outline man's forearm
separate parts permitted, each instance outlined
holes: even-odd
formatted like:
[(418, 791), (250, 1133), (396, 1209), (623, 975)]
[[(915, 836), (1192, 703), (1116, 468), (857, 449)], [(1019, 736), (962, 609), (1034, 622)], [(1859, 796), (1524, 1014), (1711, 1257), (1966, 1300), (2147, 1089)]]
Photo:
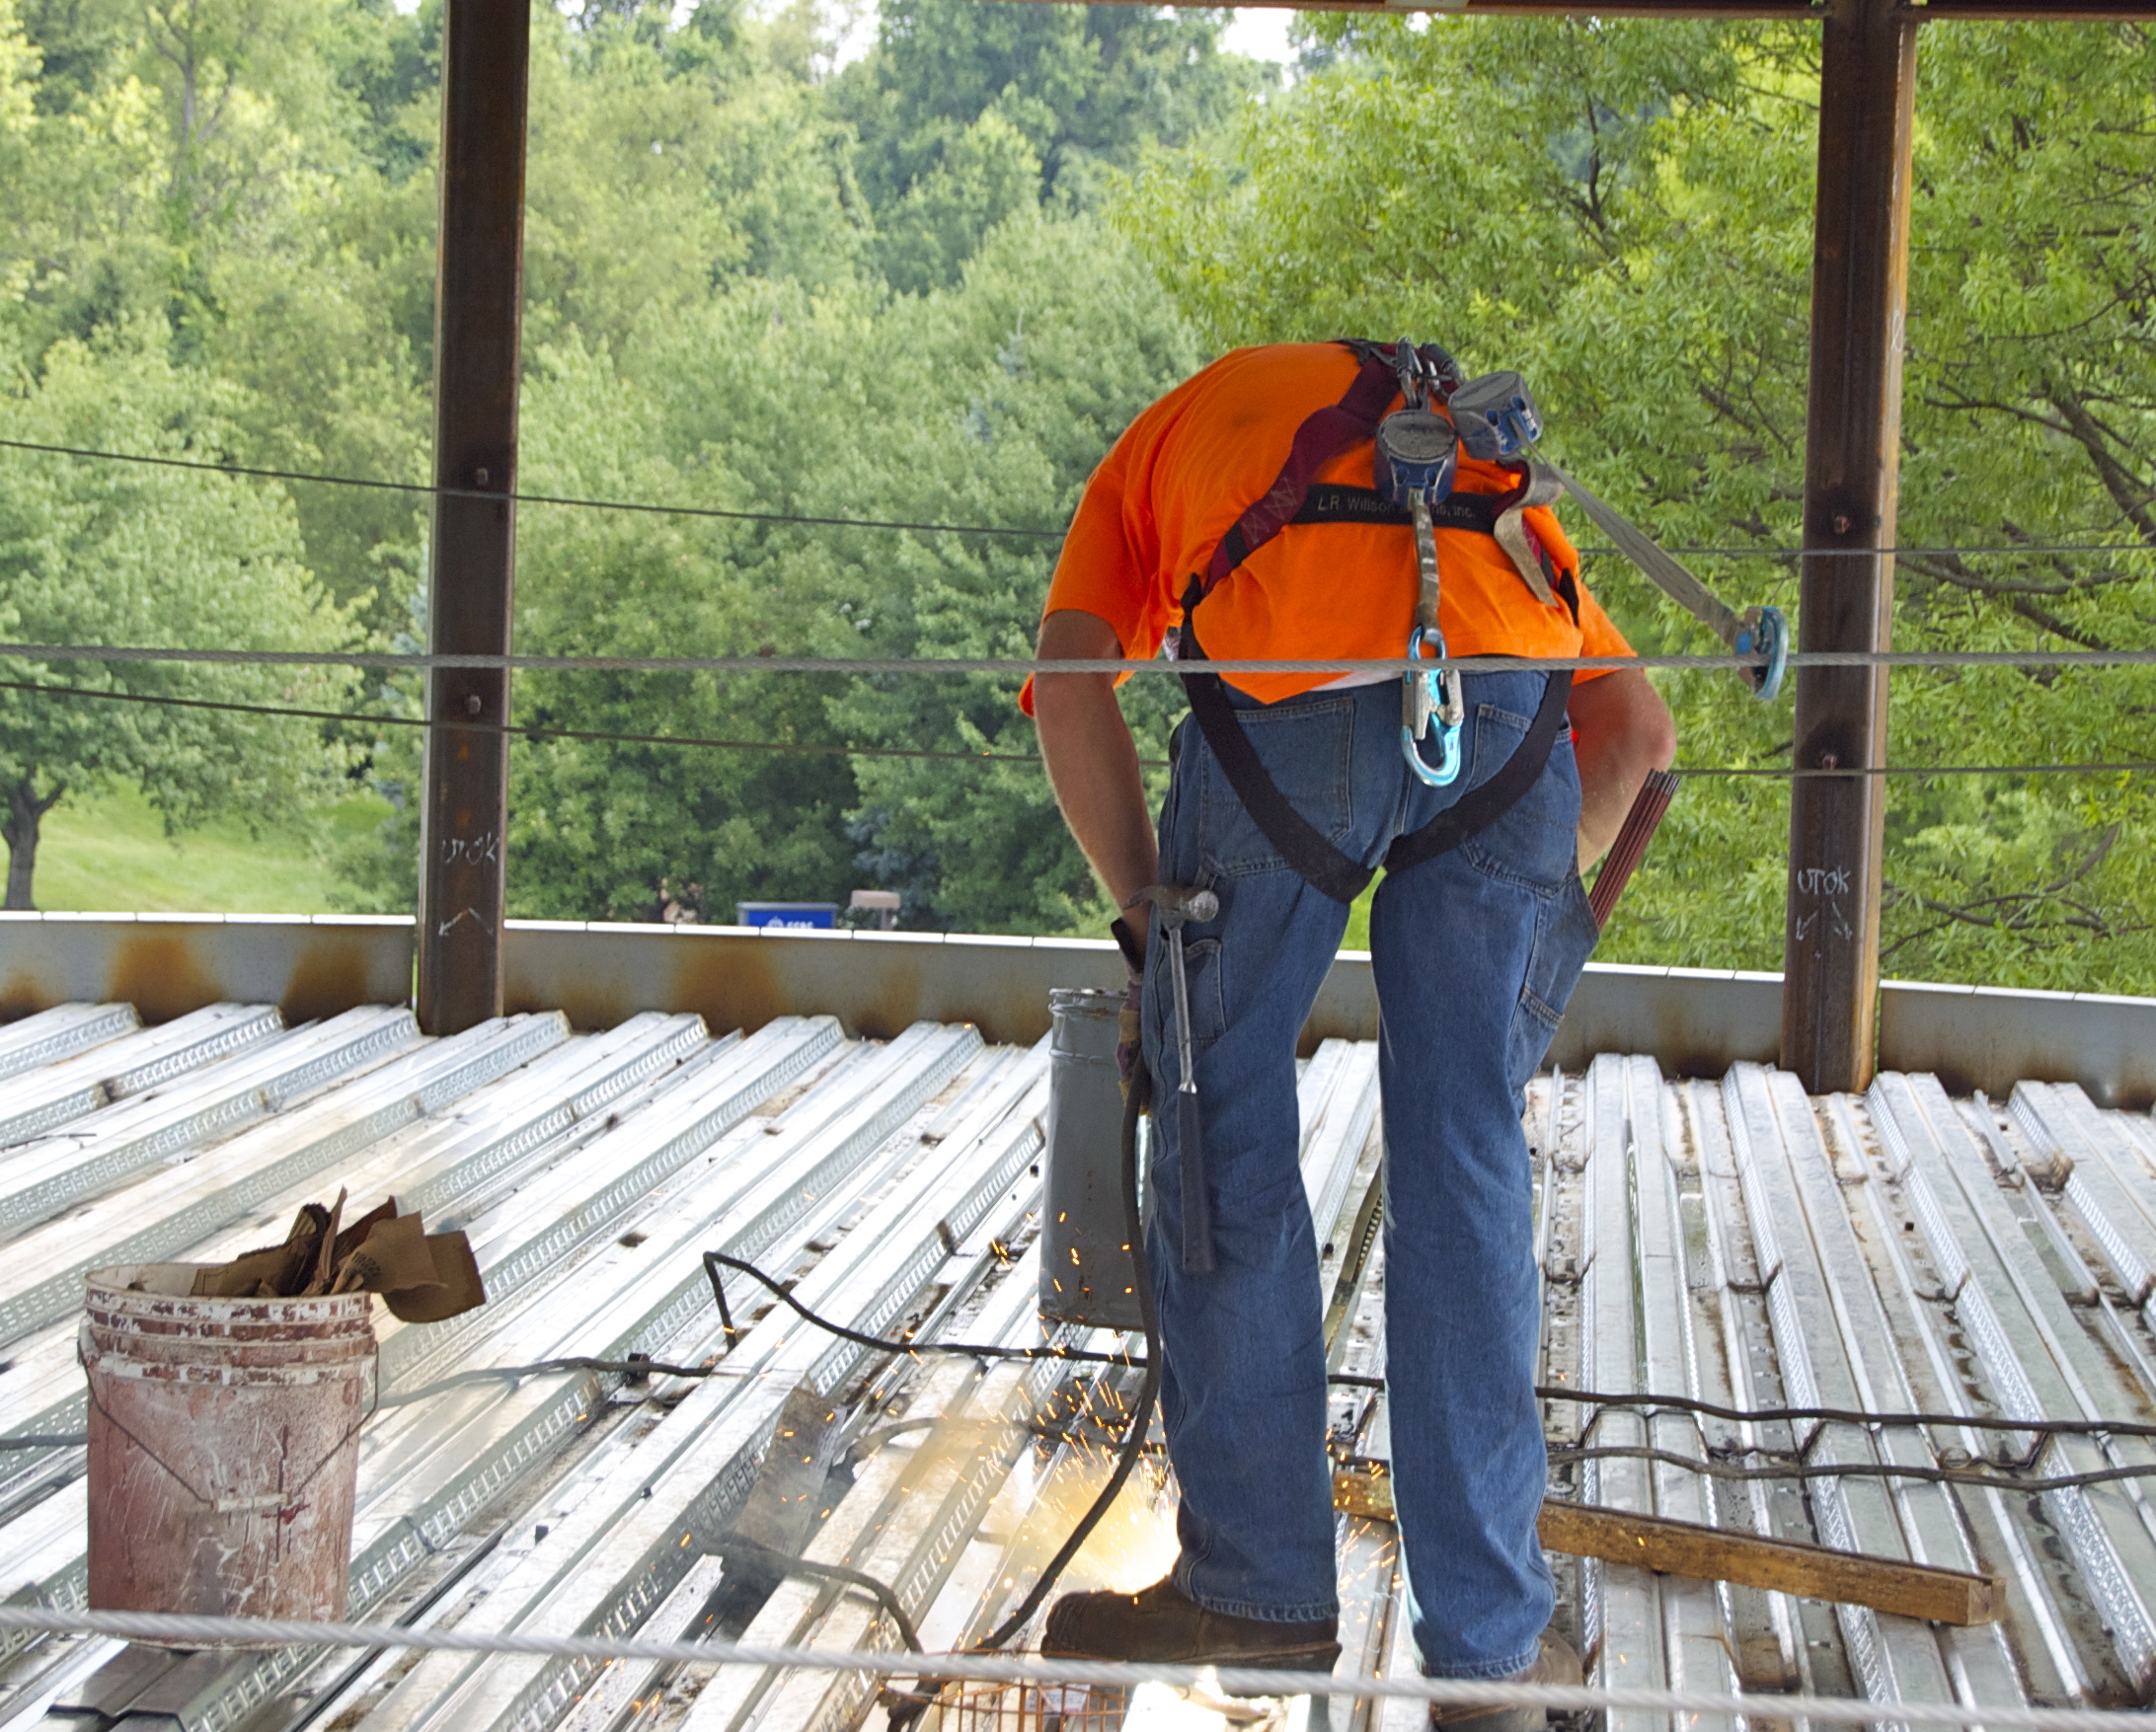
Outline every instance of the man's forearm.
[(1675, 749), (1674, 725), (1666, 707), (1641, 670), (1624, 669), (1577, 685), (1569, 708), (1578, 732), (1577, 751), (1581, 790), (1578, 866), (1582, 872), (1605, 853), (1616, 838), (1648, 774), (1672, 763)]
[[(1157, 845), (1135, 745), (1115, 693), (1113, 675), (1093, 673), (1040, 674), (1036, 676), (1034, 702), (1040, 745), (1049, 780), (1068, 827), (1088, 860), (1118, 905), (1126, 909), (1135, 893), (1158, 877)], [(1093, 615), (1062, 610), (1043, 621), (1040, 652), (1042, 659), (1116, 658), (1122, 653), (1112, 627)]]

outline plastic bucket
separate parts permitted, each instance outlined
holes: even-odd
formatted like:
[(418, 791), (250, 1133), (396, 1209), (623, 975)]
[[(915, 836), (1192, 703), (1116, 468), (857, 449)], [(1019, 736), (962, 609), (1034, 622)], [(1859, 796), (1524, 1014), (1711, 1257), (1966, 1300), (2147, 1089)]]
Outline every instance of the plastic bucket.
[(89, 1603), (92, 1609), (314, 1619), (340, 1619), (346, 1612), (359, 1431), (368, 1413), (375, 1347), (368, 1294), (287, 1300), (191, 1297), (195, 1265), (156, 1264), (107, 1268), (90, 1273), (78, 1350), (89, 1382)]

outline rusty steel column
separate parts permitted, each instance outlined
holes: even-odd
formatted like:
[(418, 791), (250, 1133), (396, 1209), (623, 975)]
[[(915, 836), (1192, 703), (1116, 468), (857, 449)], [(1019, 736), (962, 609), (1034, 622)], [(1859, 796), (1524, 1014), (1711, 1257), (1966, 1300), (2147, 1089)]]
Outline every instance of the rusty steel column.
[[(530, 0), (446, 0), (434, 367), (434, 485), (506, 496), (515, 490)], [(418, 1016), (427, 1034), (452, 1034), (501, 1013), (507, 747), (506, 735), (436, 727), (427, 732), (419, 896)], [(431, 550), (429, 643), (435, 653), (507, 654), (511, 639), (515, 508), (508, 498), (436, 495)], [(428, 716), (506, 724), (510, 684), (506, 671), (435, 669), (428, 676)]]
[[(1831, 0), (1823, 41), (1803, 561), (1798, 646), (1803, 651), (1886, 649), (1891, 640), (1892, 556), (1896, 507), (1910, 192), (1916, 24), (1896, 0)], [(1872, 1077), (1875, 1046), (1885, 797), (1884, 779), (1861, 774), (1797, 780), (1793, 787), (1782, 1034), (1782, 1061), (1813, 1092), (1863, 1089)], [(1884, 668), (1802, 668), (1796, 682), (1795, 764), (1799, 769), (1858, 771), (1886, 763), (1888, 682)]]

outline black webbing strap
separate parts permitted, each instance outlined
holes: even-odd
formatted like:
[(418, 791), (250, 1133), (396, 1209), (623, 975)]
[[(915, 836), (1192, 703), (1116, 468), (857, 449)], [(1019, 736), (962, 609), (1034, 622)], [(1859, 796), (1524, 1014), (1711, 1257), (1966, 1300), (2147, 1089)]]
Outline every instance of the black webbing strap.
[[(1296, 810), (1270, 775), (1240, 721), (1218, 675), (1189, 672), (1182, 676), (1198, 728), (1249, 816), (1283, 861), (1323, 894), (1350, 905), (1376, 873), (1341, 851)], [(1398, 871), (1450, 851), (1496, 823), (1530, 791), (1546, 766), (1565, 718), (1574, 676), (1568, 669), (1552, 673), (1526, 734), (1498, 772), (1419, 829), (1396, 839), (1384, 858), (1385, 870)], [(1186, 615), (1185, 653), (1195, 649)]]
[[(1318, 482), (1309, 487), (1298, 509), (1288, 522), (1294, 525), (1343, 522), (1394, 526), (1412, 526), (1413, 516), (1407, 507), (1386, 502), (1375, 489)], [(1493, 535), (1508, 495), (1454, 493), (1431, 508), (1433, 528)]]
[(1395, 840), (1383, 861), (1387, 871), (1398, 871), (1450, 851), (1497, 822), (1529, 791), (1545, 768), (1564, 720), (1574, 674), (1568, 669), (1549, 674), (1545, 691), (1525, 736), (1498, 772), (1419, 829)]
[[(1391, 524), (1412, 522), (1408, 511), (1386, 504), (1374, 490), (1315, 482), (1316, 469), (1358, 439), (1372, 436), (1374, 419), (1397, 394), (1387, 346), (1348, 340), (1363, 365), (1342, 402), (1313, 413), (1298, 428), (1287, 460), (1267, 495), (1247, 509), (1217, 547), (1205, 574), (1192, 576), (1185, 595), (1179, 658), (1192, 663), (1206, 659), (1194, 628), (1197, 603), (1257, 549), (1290, 523), (1349, 522)], [(1217, 675), (1191, 671), (1182, 676), (1198, 728), (1248, 814), (1284, 862), (1321, 892), (1344, 904), (1352, 903), (1375, 876), (1306, 821), (1277, 788), (1250, 740)], [(1422, 828), (1395, 841), (1384, 860), (1387, 870), (1397, 870), (1447, 852), (1494, 823), (1529, 791), (1545, 766), (1564, 718), (1573, 676), (1552, 675), (1527, 734), (1500, 772)], [(1453, 494), (1433, 509), (1435, 527), (1492, 534), (1506, 495)], [(1545, 551), (1542, 566), (1578, 621), (1578, 593), (1569, 576), (1559, 579)]]
[[(1344, 904), (1351, 904), (1372, 879), (1375, 870), (1351, 860), (1298, 813), (1272, 781), (1227, 699), (1218, 674), (1184, 673), (1183, 680), (1197, 726), (1251, 819), (1283, 860), (1318, 890)], [(1186, 655), (1193, 648), (1187, 614), (1184, 643)]]

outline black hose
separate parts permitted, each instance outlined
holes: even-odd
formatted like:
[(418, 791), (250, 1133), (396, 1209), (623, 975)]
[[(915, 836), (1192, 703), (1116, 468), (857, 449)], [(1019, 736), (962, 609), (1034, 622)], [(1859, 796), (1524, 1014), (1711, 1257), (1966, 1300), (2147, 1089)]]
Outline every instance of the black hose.
[(1131, 1411), (1128, 1433), (1108, 1482), (1045, 1566), (1028, 1594), (996, 1629), (971, 1651), (998, 1649), (1031, 1620), (1058, 1577), (1115, 1501), (1142, 1456), (1159, 1391), (1161, 1354), (1159, 1323), (1138, 1199), (1136, 1143), (1138, 1120), (1151, 1099), (1150, 1078), (1141, 1063), (1132, 1079), (1125, 1103), (1121, 1140), (1122, 1185), (1125, 1229), (1135, 1268), (1134, 1286), (1147, 1346), (1143, 1382)]
[(888, 1615), (904, 1646), (913, 1653), (923, 1652), (918, 1631), (889, 1585), (869, 1573), (844, 1566), (815, 1562), (766, 1545), (732, 1530), (713, 1543), (713, 1547), (731, 1563), (735, 1559), (776, 1573), (829, 1581), (862, 1589), (871, 1594)]
[(743, 1331), (733, 1322), (720, 1273), (721, 1267), (743, 1273), (772, 1293), (780, 1302), (815, 1327), (838, 1338), (887, 1354), (936, 1352), (982, 1359), (1026, 1361), (1052, 1360), (1135, 1367), (1140, 1363), (1123, 1354), (1102, 1353), (1057, 1347), (1021, 1348), (992, 1344), (897, 1339), (861, 1332), (820, 1316), (800, 1302), (782, 1282), (745, 1260), (716, 1251), (702, 1254), (730, 1348)]

